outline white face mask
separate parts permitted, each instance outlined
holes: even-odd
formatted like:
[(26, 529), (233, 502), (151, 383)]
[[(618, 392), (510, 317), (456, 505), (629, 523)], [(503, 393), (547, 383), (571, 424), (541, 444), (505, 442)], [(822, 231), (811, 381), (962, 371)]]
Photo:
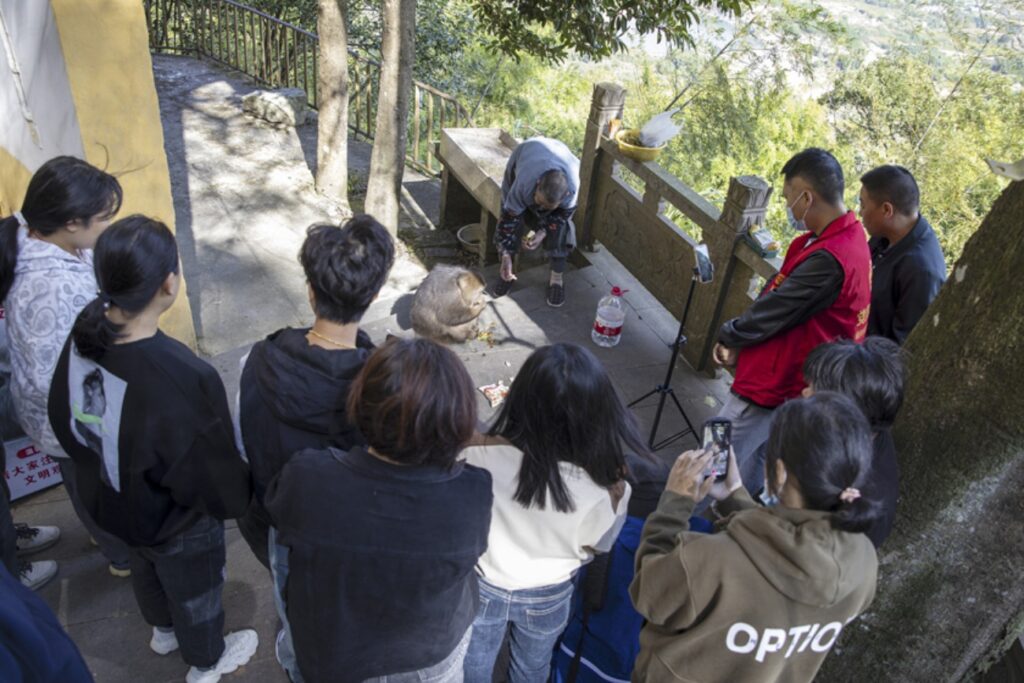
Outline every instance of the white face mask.
[(792, 208), (800, 199), (804, 195), (801, 193), (792, 203), (786, 207), (787, 218), (792, 228), (799, 232), (806, 232), (808, 229), (804, 220), (810, 207), (808, 206), (804, 213), (804, 217), (799, 220), (795, 218)]

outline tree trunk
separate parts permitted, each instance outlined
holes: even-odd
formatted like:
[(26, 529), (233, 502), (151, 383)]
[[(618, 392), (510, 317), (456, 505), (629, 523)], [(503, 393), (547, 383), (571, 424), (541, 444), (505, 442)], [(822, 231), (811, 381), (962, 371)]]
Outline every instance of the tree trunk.
[(404, 165), (414, 52), (416, 0), (382, 0), (383, 26), (382, 60), (374, 137), (366, 201), (366, 212), (372, 214), (393, 234), (397, 234), (399, 211), (399, 201)]
[(348, 160), (347, 156), (349, 89), (348, 64), (348, 40), (346, 22), (346, 0), (319, 0), (318, 9), (319, 56), (319, 77), (318, 86), (319, 96), (316, 187), (323, 194), (331, 198), (347, 213), (349, 209), (348, 194)]
[(989, 666), (1024, 630), (1024, 444), (1024, 348), (1024, 289), (1019, 282), (1024, 263), (1024, 181), (1009, 184), (967, 245), (950, 278), (908, 340), (910, 380), (903, 409), (894, 430), (901, 469), (901, 495), (894, 534), (881, 549), (877, 600), (862, 619), (851, 624), (821, 673), (820, 681), (967, 681)]

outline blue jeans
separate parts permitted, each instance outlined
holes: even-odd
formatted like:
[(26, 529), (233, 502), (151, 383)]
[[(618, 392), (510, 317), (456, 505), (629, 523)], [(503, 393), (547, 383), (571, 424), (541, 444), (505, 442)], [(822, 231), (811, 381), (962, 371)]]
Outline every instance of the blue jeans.
[(226, 557), (223, 522), (206, 515), (188, 529), (157, 546), (133, 548), (130, 562), (132, 586), (143, 618), (149, 625), (165, 629), (173, 627), (184, 663), (201, 668), (210, 667), (217, 663), (224, 649), (222, 596)]
[(510, 683), (545, 683), (548, 679), (553, 647), (567, 624), (570, 614), (573, 585), (571, 581), (539, 588), (509, 591), (498, 588), (480, 579), (480, 604), (465, 662), (465, 680), (469, 683), (488, 683), (493, 680), (494, 667), (509, 624), (511, 661), (507, 679)]
[(289, 549), (285, 546), (277, 544), (277, 531), (272, 525), (269, 529), (268, 544), (268, 551), (271, 571), (273, 579), (275, 607), (282, 625), (281, 631), (277, 634), (275, 652), (277, 660), (293, 683), (305, 683), (299, 670), (287, 615), (284, 595), (289, 573)]

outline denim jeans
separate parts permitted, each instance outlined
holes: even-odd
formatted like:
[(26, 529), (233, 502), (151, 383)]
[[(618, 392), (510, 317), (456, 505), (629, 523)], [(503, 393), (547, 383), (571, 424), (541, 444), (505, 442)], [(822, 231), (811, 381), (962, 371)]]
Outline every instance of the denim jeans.
[(510, 666), (507, 679), (510, 683), (545, 683), (548, 679), (554, 645), (567, 624), (570, 614), (573, 585), (571, 581), (538, 588), (509, 591), (495, 587), (480, 579), (480, 604), (465, 662), (465, 680), (470, 683), (488, 683), (492, 680), (495, 663), (503, 642), (507, 628), (510, 623)]
[(472, 679), (464, 679), (464, 662), (472, 637), (474, 628), (470, 627), (452, 652), (443, 660), (436, 664), (416, 671), (393, 674), (367, 679), (362, 683), (461, 683), (465, 680), (472, 682)]
[(217, 663), (224, 650), (222, 593), (225, 575), (226, 554), (223, 522), (205, 516), (189, 529), (157, 546), (134, 548), (131, 561), (132, 583), (136, 598), (145, 621), (152, 626), (166, 629), (173, 627), (185, 663), (201, 668), (210, 667)]
[(76, 469), (71, 459), (62, 457), (57, 460), (60, 465), (64, 486), (76, 514), (107, 560), (118, 569), (123, 569), (129, 567), (132, 553), (129, 545), (119, 538), (102, 529), (92, 518), (80, 498), (76, 476)]
[(268, 553), (273, 581), (275, 605), (282, 627), (277, 635), (275, 651), (277, 660), (289, 677), (292, 683), (305, 683), (298, 666), (286, 610), (285, 593), (289, 572), (289, 550), (286, 546), (278, 545), (276, 529), (271, 526), (268, 530)]

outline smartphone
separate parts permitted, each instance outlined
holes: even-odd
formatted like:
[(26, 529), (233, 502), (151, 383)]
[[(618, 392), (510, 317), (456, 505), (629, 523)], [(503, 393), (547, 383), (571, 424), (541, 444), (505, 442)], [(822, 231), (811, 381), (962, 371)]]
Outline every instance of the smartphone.
[(712, 459), (704, 473), (705, 478), (712, 476), (718, 481), (724, 480), (728, 474), (729, 456), (731, 441), (731, 421), (721, 418), (713, 418), (703, 424), (703, 447), (705, 451), (711, 451), (713, 455)]
[(708, 248), (706, 244), (699, 244), (694, 249), (695, 261), (698, 278), (701, 283), (709, 283), (713, 280), (714, 272), (714, 267), (710, 259)]

